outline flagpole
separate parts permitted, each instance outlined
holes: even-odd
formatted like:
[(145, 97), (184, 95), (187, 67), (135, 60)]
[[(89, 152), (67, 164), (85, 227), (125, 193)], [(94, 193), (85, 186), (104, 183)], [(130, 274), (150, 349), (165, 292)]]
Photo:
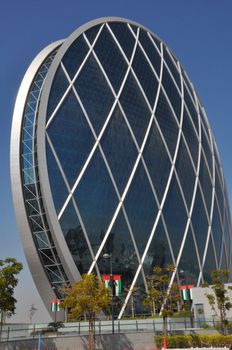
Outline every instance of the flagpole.
[(114, 285), (113, 276), (112, 259), (112, 253), (105, 253), (102, 258), (109, 259), (110, 265), (110, 278), (111, 296), (111, 310), (112, 328), (112, 334), (114, 334)]

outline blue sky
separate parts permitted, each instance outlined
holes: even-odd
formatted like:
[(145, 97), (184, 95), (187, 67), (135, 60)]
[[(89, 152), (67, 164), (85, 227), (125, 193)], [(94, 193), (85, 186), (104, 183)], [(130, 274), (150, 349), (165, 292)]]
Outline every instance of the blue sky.
[(0, 72), (0, 116), (1, 120), (0, 137), (0, 174), (1, 178), (0, 187), (0, 234), (1, 238), (0, 257), (14, 256), (24, 263), (24, 270), (21, 274), (19, 286), (17, 290), (18, 306), (18, 314), (15, 320), (28, 321), (28, 310), (33, 302), (39, 310), (35, 313), (35, 320), (39, 321), (43, 319), (43, 315), (47, 317), (34, 287), (27, 267), (19, 237), (12, 204), (9, 171), (9, 155), (10, 133), (13, 108), (18, 88), (28, 66), (38, 52), (51, 42), (64, 38), (85, 22), (98, 17), (109, 16), (117, 16), (124, 17), (137, 21), (150, 29), (165, 41), (182, 63), (194, 85), (204, 106), (219, 149), (226, 179), (231, 203), (232, 193), (232, 166), (231, 161), (232, 139), (231, 135), (232, 127), (232, 37), (232, 0), (197, 0), (193, 1), (181, 0), (146, 0), (140, 1), (124, 0), (87, 0), (83, 1), (75, 0), (19, 0), (9, 0), (1, 3), (0, 14), (0, 37), (1, 41)]

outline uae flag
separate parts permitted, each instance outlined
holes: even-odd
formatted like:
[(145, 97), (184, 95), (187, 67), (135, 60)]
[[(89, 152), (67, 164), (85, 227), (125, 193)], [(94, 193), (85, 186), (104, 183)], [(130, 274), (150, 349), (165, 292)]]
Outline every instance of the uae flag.
[[(121, 275), (113, 275), (113, 295), (117, 296), (121, 296), (122, 294), (122, 284)], [(103, 274), (102, 276), (102, 280), (103, 280), (107, 288), (111, 288), (110, 283), (110, 275), (108, 274)]]

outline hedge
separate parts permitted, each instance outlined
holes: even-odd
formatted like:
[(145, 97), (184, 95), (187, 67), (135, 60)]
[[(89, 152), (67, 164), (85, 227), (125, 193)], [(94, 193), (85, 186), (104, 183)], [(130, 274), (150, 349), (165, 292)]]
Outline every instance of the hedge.
[[(167, 348), (180, 348), (203, 347), (229, 347), (229, 349), (232, 345), (232, 335), (228, 335), (214, 334), (210, 335), (202, 334), (191, 334), (189, 335), (179, 335), (167, 336), (166, 338)], [(155, 340), (157, 348), (158, 347), (162, 349), (164, 336), (155, 336)]]

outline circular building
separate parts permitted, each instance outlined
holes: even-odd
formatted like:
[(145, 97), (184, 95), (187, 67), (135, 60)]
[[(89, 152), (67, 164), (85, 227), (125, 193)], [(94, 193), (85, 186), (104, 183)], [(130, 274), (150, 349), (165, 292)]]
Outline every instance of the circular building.
[[(118, 312), (120, 318), (126, 310), (133, 286), (146, 291), (146, 277), (156, 265), (163, 267), (171, 263), (177, 267), (171, 279), (183, 284), (191, 283), (197, 286), (209, 278), (210, 272), (216, 268), (232, 268), (231, 233), (231, 220), (226, 188), (217, 148), (204, 110), (189, 78), (178, 60), (167, 46), (153, 33), (139, 24), (120, 18), (102, 18), (86, 24), (79, 28), (65, 40), (53, 43), (40, 52), (28, 69), (18, 92), (13, 119), (11, 145), (11, 167), (12, 185), (15, 208), (25, 252), (32, 275), (42, 298), (48, 309), (54, 294), (59, 297), (59, 288), (66, 283), (80, 279), (83, 273), (109, 274), (112, 266), (112, 273), (121, 279), (126, 295)], [(111, 259), (111, 265), (103, 256), (106, 252)]]

